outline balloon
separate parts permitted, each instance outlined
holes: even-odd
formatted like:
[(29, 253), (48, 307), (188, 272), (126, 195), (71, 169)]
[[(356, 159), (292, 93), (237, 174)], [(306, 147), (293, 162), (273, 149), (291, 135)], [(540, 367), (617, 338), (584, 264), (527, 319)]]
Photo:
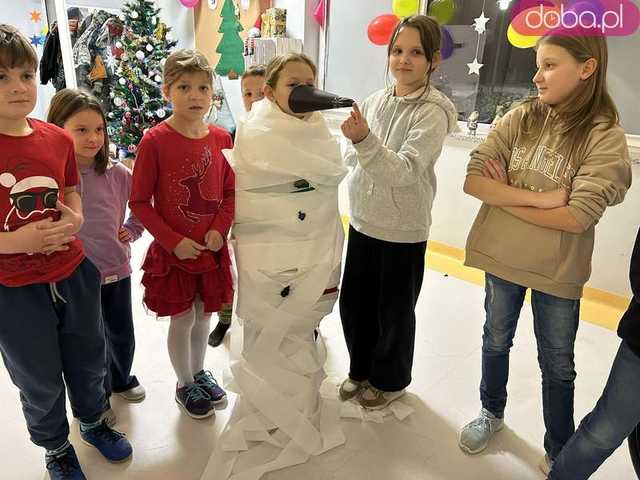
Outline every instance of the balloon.
[(385, 14), (374, 18), (369, 25), (367, 31), (369, 40), (376, 45), (387, 45), (389, 42), (394, 29), (400, 20), (396, 15), (390, 14)]
[(325, 22), (325, 0), (319, 0), (319, 1), (313, 12), (313, 15), (315, 19), (320, 26), (324, 28)]
[(441, 27), (441, 48), (440, 48), (442, 60), (445, 60), (452, 56), (454, 49), (454, 43), (453, 38), (449, 30), (445, 27)]
[(400, 18), (409, 16), (417, 14), (419, 10), (419, 0), (393, 0), (392, 7), (393, 13)]
[(440, 24), (445, 24), (449, 22), (453, 17), (455, 13), (456, 8), (454, 0), (434, 0), (431, 5), (429, 9), (429, 15), (435, 17)]
[(507, 37), (510, 43), (514, 46), (518, 48), (525, 49), (534, 47), (541, 36), (527, 35), (523, 35), (517, 32), (512, 23), (508, 28), (507, 33)]
[(200, 0), (179, 0), (182, 5), (189, 8), (193, 8), (198, 5), (198, 4)]

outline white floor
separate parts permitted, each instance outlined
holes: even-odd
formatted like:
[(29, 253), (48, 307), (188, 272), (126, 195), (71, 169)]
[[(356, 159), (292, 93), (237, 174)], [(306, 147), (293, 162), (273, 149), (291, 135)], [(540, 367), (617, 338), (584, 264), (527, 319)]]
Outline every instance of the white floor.
[[(542, 453), (543, 426), (541, 410), (540, 381), (530, 308), (525, 306), (512, 353), (506, 426), (486, 453), (473, 457), (463, 454), (457, 446), (457, 429), (476, 414), (479, 408), (480, 352), (484, 294), (481, 288), (428, 270), (417, 310), (418, 323), (413, 379), (407, 401), (416, 411), (404, 421), (388, 420), (382, 424), (345, 420), (346, 445), (315, 458), (306, 464), (266, 475), (264, 480), (441, 480), (539, 480), (544, 477), (536, 468)], [(126, 432), (134, 447), (133, 460), (121, 465), (109, 465), (96, 451), (80, 442), (76, 422), (72, 423), (71, 441), (75, 446), (86, 474), (90, 480), (111, 479), (198, 480), (231, 408), (218, 412), (217, 418), (201, 421), (192, 420), (180, 412), (173, 399), (175, 379), (168, 358), (165, 341), (168, 324), (147, 315), (140, 302), (141, 292), (136, 288), (134, 295), (137, 349), (134, 371), (147, 389), (147, 399), (142, 404), (127, 404), (116, 399), (113, 404), (118, 417), (117, 428)], [(2, 365), (0, 371), (0, 425), (4, 426), (0, 440), (0, 479), (45, 479), (43, 451), (29, 442), (17, 393)], [(619, 342), (614, 333), (582, 322), (578, 335), (576, 358), (578, 377), (576, 384), (576, 422), (593, 407), (602, 390)], [(334, 313), (323, 321), (321, 330), (329, 351), (326, 390), (332, 392), (348, 370), (348, 359), (338, 314)], [(629, 480), (635, 478), (625, 443), (592, 478)], [(228, 335), (223, 346), (208, 351), (207, 365), (219, 379), (227, 360), (229, 340)], [(138, 267), (146, 241), (136, 244), (134, 264)], [(136, 272), (133, 284), (138, 285), (140, 275)]]

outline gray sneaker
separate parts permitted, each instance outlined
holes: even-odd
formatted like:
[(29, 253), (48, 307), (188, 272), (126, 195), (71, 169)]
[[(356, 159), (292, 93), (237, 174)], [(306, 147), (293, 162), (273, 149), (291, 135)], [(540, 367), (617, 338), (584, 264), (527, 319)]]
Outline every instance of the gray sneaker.
[(482, 452), (487, 446), (494, 433), (499, 431), (504, 427), (504, 422), (502, 418), (498, 418), (486, 409), (482, 408), (478, 417), (463, 427), (459, 435), (459, 447), (465, 452), (469, 454), (476, 454)]

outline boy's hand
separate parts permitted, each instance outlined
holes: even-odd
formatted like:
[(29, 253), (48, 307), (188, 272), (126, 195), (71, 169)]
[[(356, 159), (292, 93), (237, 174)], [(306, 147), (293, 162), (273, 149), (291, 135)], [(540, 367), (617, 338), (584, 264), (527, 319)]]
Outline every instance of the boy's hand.
[(218, 231), (214, 230), (209, 230), (205, 236), (206, 248), (210, 250), (215, 252), (219, 251), (222, 247), (224, 243), (224, 239)]
[(76, 212), (65, 204), (58, 200), (56, 204), (56, 209), (61, 212), (61, 216), (59, 220), (53, 223), (68, 224), (73, 224), (73, 229), (72, 234), (77, 233), (80, 229), (82, 225), (84, 220), (82, 214)]
[(72, 235), (73, 224), (59, 224), (59, 222), (54, 222), (50, 217), (39, 221), (30, 223), (20, 228), (14, 232), (16, 239), (16, 243), (19, 244), (22, 251), (29, 254), (38, 253), (49, 254), (58, 251), (69, 250), (67, 244), (76, 238)]
[(174, 249), (174, 253), (178, 259), (182, 260), (193, 259), (197, 259), (202, 251), (206, 249), (206, 247), (190, 239), (191, 238), (184, 237), (178, 244)]
[(127, 229), (123, 227), (119, 229), (118, 237), (120, 242), (124, 243), (128, 243), (134, 240), (133, 239), (131, 232)]

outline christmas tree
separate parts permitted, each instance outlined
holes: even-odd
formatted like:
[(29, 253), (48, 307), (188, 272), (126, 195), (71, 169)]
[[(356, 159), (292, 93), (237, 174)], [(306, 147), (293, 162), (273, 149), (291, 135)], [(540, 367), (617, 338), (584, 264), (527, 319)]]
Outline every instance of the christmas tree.
[(124, 23), (124, 31), (121, 39), (112, 50), (112, 57), (108, 60), (115, 70), (115, 84), (111, 93), (111, 110), (108, 114), (108, 130), (111, 140), (117, 145), (120, 158), (133, 155), (144, 132), (161, 121), (170, 113), (164, 105), (161, 91), (162, 71), (163, 61), (177, 43), (166, 38), (170, 29), (157, 17), (160, 9), (154, 8), (153, 0), (130, 0), (124, 5), (121, 17)]
[(243, 31), (243, 27), (236, 17), (235, 11), (235, 7), (232, 0), (225, 0), (221, 13), (222, 20), (218, 32), (223, 34), (216, 50), (221, 56), (215, 70), (219, 75), (235, 77), (244, 73), (244, 63), (243, 52), (244, 44), (238, 32)]

